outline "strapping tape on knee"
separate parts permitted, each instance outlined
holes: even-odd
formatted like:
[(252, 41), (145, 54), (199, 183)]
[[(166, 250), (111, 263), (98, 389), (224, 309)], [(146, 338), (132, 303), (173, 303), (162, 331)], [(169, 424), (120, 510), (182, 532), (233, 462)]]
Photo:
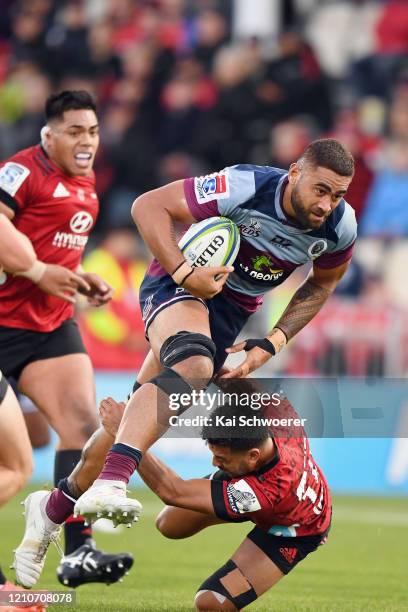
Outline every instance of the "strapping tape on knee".
[(150, 380), (149, 383), (154, 384), (169, 396), (173, 394), (191, 394), (194, 388), (181, 376), (173, 369), (165, 367), (163, 371), (157, 376)]
[(168, 338), (163, 344), (160, 351), (160, 362), (165, 366), (169, 368), (182, 361), (192, 356), (203, 356), (208, 358), (213, 362), (215, 357), (216, 349), (215, 343), (207, 336), (203, 334), (181, 331), (176, 334)]
[[(225, 565), (220, 568), (203, 582), (198, 591), (211, 591), (225, 597), (231, 601), (236, 607), (239, 610), (252, 603), (257, 599), (257, 595), (252, 586), (239, 569), (237, 565), (230, 559)], [(242, 578), (248, 585), (248, 589), (243, 591), (238, 594), (231, 594), (230, 590), (225, 586), (226, 582), (225, 580), (231, 572), (233, 572), (237, 569), (241, 574)]]

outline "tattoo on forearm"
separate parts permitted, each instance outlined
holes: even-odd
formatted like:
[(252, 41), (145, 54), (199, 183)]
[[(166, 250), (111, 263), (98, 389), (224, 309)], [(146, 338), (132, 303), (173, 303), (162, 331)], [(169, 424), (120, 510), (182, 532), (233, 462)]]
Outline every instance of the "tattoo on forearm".
[(282, 330), (286, 336), (288, 340), (298, 333), (320, 310), (323, 305), (331, 294), (329, 290), (317, 285), (311, 280), (307, 280), (296, 292), (284, 312), (282, 316), (276, 324), (276, 327)]

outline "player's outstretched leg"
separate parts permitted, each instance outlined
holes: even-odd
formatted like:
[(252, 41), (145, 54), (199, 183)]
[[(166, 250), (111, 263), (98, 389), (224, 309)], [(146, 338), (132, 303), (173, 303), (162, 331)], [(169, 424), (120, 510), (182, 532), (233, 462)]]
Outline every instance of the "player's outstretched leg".
[(76, 503), (75, 512), (86, 516), (90, 522), (102, 516), (110, 518), (116, 522), (131, 524), (140, 514), (140, 506), (136, 500), (126, 498), (126, 485), (142, 459), (142, 454), (168, 430), (170, 417), (173, 413), (170, 407), (170, 397), (176, 390), (177, 394), (190, 394), (194, 391), (205, 388), (213, 374), (216, 347), (211, 337), (207, 309), (199, 302), (187, 301), (174, 304), (159, 313), (149, 328), (149, 340), (156, 359), (163, 366), (163, 371), (138, 388), (128, 402), (114, 444), (107, 455), (103, 469), (92, 486)]
[(44, 566), (47, 551), (51, 542), (55, 542), (59, 548), (57, 541), (62, 526), (49, 519), (46, 513), (46, 506), (50, 493), (46, 491), (38, 491), (29, 495), (24, 502), (26, 525), (25, 532), (21, 543), (15, 551), (14, 564), (17, 580), (23, 586), (29, 588), (33, 587), (37, 582)]
[[(60, 482), (60, 488), (52, 492), (44, 491), (38, 491), (29, 495), (24, 503), (25, 507), (26, 529), (21, 543), (15, 552), (14, 565), (18, 582), (24, 586), (30, 588), (36, 584), (42, 572), (48, 548), (51, 542), (56, 542), (63, 522), (72, 514), (75, 499), (70, 497), (67, 480)], [(62, 557), (57, 572), (58, 579), (64, 586), (75, 587), (92, 582), (101, 582), (109, 584), (122, 580), (123, 576), (127, 574), (133, 564), (133, 556), (128, 552), (111, 554), (96, 549), (92, 539), (88, 539), (86, 543), (70, 554)]]

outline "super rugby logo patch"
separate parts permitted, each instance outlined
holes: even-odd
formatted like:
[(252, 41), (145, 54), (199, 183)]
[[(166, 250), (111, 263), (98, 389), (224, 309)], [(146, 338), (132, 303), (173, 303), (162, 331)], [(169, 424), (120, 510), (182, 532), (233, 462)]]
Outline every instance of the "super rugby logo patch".
[(0, 170), (0, 188), (7, 192), (10, 196), (14, 196), (22, 184), (30, 173), (29, 169), (22, 165), (14, 162), (7, 162)]
[(260, 510), (261, 506), (255, 493), (249, 484), (244, 480), (242, 479), (236, 482), (228, 484), (228, 485), (226, 490), (229, 504), (232, 511), (236, 513), (240, 513), (254, 512)]
[(221, 172), (208, 175), (201, 177), (195, 177), (194, 182), (194, 187), (195, 193), (198, 203), (204, 203), (219, 199), (228, 198), (229, 196), (229, 182), (228, 171), (226, 170)]

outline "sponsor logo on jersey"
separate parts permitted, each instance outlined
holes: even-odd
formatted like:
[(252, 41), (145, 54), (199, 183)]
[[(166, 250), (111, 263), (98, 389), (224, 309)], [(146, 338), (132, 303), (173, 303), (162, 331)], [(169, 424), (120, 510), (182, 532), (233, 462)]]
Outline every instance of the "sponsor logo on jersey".
[(311, 259), (315, 259), (321, 255), (328, 247), (327, 241), (323, 239), (319, 239), (311, 244), (308, 249), (308, 253)]
[(54, 236), (52, 245), (61, 248), (65, 248), (77, 250), (83, 250), (88, 242), (88, 236), (81, 235), (90, 230), (94, 222), (91, 214), (85, 211), (79, 211), (73, 215), (70, 221), (70, 228), (73, 233), (57, 231)]
[(229, 197), (229, 180), (227, 171), (223, 171), (223, 172), (211, 174), (203, 177), (195, 177), (194, 181), (195, 193), (198, 202), (203, 203), (211, 201), (215, 199), (220, 199)]
[(21, 164), (13, 162), (7, 162), (0, 170), (0, 188), (2, 189), (10, 195), (14, 196), (22, 184), (28, 176), (30, 174), (30, 170)]
[(270, 243), (275, 245), (281, 248), (284, 248), (289, 247), (293, 245), (292, 241), (279, 235), (275, 235), (270, 241)]
[(226, 490), (229, 504), (234, 513), (239, 513), (254, 512), (261, 509), (261, 505), (255, 493), (249, 483), (243, 479), (236, 482), (228, 484)]
[(88, 242), (88, 236), (81, 236), (81, 235), (58, 231), (55, 234), (53, 240), (52, 245), (58, 248), (65, 248), (77, 250), (83, 250)]
[(248, 266), (240, 263), (240, 267), (244, 272), (248, 273), (250, 277), (256, 280), (267, 281), (276, 281), (280, 279), (285, 272), (281, 269), (275, 268), (272, 260), (266, 255), (260, 255), (255, 257), (251, 261), (252, 265), (252, 269)]
[(77, 234), (82, 234), (90, 230), (93, 224), (93, 218), (91, 214), (85, 211), (80, 211), (75, 213), (70, 222), (70, 227), (73, 232)]
[(261, 233), (261, 225), (259, 221), (255, 219), (251, 218), (249, 226), (245, 225), (246, 224), (241, 224), (238, 226), (242, 235), (249, 237), (259, 237)]
[(66, 197), (70, 196), (70, 193), (66, 188), (61, 182), (59, 182), (53, 193), (53, 197), (56, 198), (62, 197)]
[(85, 191), (82, 189), (78, 189), (77, 192), (77, 196), (80, 201), (84, 202), (85, 200)]

